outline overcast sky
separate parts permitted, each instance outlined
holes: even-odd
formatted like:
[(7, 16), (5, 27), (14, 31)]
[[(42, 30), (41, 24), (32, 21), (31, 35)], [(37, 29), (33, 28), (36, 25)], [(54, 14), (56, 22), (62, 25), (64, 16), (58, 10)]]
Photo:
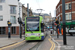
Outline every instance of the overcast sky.
[(44, 11), (41, 12), (44, 13), (48, 13), (48, 15), (51, 11), (52, 17), (55, 17), (55, 10), (57, 3), (58, 5), (59, 0), (20, 0), (20, 1), (23, 5), (24, 3), (27, 8), (27, 3), (29, 3), (29, 8), (30, 6), (33, 12), (39, 12), (35, 10), (38, 9), (40, 8), (44, 10)]

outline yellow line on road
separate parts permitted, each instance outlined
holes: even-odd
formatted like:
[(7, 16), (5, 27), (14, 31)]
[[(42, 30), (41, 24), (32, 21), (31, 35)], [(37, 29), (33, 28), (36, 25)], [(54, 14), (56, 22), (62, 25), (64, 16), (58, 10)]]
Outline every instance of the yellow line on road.
[(51, 40), (49, 39), (48, 39), (51, 43), (52, 45), (50, 49), (51, 50), (52, 50), (53, 46), (53, 44)]
[(55, 49), (55, 43), (53, 42), (54, 43), (54, 47), (53, 50)]
[(55, 46), (55, 43), (49, 39), (48, 39), (51, 43), (52, 45), (50, 49), (50, 50), (54, 50)]
[(6, 48), (14, 46), (24, 42), (25, 40), (22, 41), (15, 44), (11, 45), (1, 48), (0, 49), (1, 50), (5, 49)]
[(51, 37), (49, 33), (50, 38), (48, 39), (51, 43), (52, 45), (50, 49), (50, 50), (54, 50), (55, 46), (55, 44), (51, 39)]

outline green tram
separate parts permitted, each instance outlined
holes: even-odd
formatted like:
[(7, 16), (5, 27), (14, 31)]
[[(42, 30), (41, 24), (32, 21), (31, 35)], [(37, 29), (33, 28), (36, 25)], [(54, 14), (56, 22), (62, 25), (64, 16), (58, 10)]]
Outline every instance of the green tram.
[(46, 34), (44, 30), (44, 26), (45, 26), (43, 22), (43, 17), (42, 16), (38, 16), (36, 17), (25, 17), (25, 40), (44, 40), (44, 39), (46, 36)]
[[(68, 27), (69, 28), (68, 33), (71, 35), (75, 34), (75, 21), (70, 22), (72, 21), (68, 22), (66, 22), (66, 27)], [(62, 28), (62, 23), (61, 26)]]

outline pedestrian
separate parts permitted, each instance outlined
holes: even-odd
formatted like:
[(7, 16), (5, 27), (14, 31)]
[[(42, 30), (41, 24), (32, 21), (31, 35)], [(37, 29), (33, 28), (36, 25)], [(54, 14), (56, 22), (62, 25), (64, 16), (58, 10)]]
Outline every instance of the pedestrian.
[(61, 29), (59, 24), (59, 32), (61, 35)]
[(68, 33), (68, 29), (69, 29), (67, 25), (66, 29), (66, 33)]
[(56, 32), (54, 29), (54, 34), (55, 36)]
[(52, 28), (51, 30), (51, 35), (52, 33)]
[(59, 27), (58, 30), (58, 34), (60, 34), (59, 31)]
[(61, 30), (62, 36), (63, 34), (63, 27)]
[(67, 34), (69, 31), (69, 26), (67, 27), (68, 31)]

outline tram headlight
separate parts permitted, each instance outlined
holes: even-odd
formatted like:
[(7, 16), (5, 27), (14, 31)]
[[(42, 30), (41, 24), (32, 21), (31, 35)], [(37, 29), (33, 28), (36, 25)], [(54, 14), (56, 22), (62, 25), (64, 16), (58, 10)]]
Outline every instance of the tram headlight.
[(28, 34), (25, 35), (28, 36)]
[(40, 36), (40, 34), (37, 34), (37, 36)]
[(26, 36), (30, 36), (30, 34), (26, 34)]
[(41, 35), (44, 35), (44, 33), (41, 33)]

